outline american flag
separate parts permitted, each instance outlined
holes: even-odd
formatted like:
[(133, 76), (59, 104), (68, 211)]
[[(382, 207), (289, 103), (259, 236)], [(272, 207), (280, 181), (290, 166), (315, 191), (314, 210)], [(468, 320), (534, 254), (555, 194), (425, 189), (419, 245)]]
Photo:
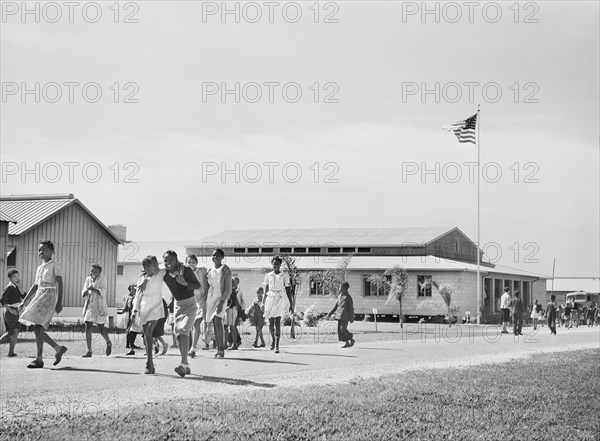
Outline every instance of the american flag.
[(474, 115), (464, 120), (454, 123), (444, 124), (441, 128), (453, 132), (458, 139), (459, 142), (463, 143), (467, 143), (469, 142), (475, 144), (476, 142), (476, 126), (477, 114)]

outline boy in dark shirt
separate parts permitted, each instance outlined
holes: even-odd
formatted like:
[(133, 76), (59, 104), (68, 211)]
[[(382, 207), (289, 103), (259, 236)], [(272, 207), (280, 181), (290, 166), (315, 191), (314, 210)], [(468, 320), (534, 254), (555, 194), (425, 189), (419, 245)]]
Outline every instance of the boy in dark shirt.
[(548, 326), (552, 334), (556, 335), (556, 325), (557, 307), (555, 301), (556, 298), (555, 295), (551, 295), (550, 303), (548, 303), (546, 311), (547, 320)]
[(349, 287), (349, 282), (343, 282), (340, 290), (340, 294), (336, 303), (327, 316), (328, 317), (335, 313), (335, 318), (338, 322), (338, 340), (346, 342), (342, 348), (350, 347), (354, 345), (355, 341), (352, 333), (349, 332), (347, 328), (349, 322), (354, 323), (354, 313), (353, 300), (348, 291)]
[(12, 269), (7, 273), (10, 283), (6, 286), (0, 299), (0, 304), (5, 307), (4, 319), (6, 327), (6, 332), (0, 338), (0, 343), (4, 343), (9, 340), (9, 350), (8, 357), (15, 357), (14, 349), (16, 344), (18, 335), (20, 330), (19, 317), (19, 307), (25, 295), (19, 288), (20, 280), (19, 273), (16, 269)]

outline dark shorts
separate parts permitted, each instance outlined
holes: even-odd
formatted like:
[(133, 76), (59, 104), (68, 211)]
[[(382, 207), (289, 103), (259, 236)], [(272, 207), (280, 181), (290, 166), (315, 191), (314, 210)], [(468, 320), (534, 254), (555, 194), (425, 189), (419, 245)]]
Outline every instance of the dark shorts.
[(9, 334), (12, 334), (13, 330), (16, 329), (20, 329), (19, 316), (11, 313), (6, 310), (5, 309), (4, 315), (4, 319), (6, 330)]
[(510, 310), (508, 309), (501, 309), (502, 313), (502, 321), (505, 322), (509, 322), (510, 312)]

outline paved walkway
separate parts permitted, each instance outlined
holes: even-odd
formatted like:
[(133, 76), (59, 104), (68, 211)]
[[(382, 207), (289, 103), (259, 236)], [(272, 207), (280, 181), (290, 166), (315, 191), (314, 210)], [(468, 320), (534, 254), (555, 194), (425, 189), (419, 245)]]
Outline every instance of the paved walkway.
[(530, 327), (525, 335), (517, 338), (510, 334), (497, 334), (497, 328), (470, 326), (449, 328), (443, 327), (435, 332), (404, 340), (358, 343), (352, 348), (342, 349), (339, 344), (322, 344), (283, 346), (279, 355), (269, 350), (251, 348), (225, 352), (226, 359), (213, 359), (214, 351), (202, 351), (191, 362), (192, 375), (181, 378), (172, 371), (179, 361), (177, 349), (170, 349), (168, 354), (156, 358), (156, 375), (144, 375), (145, 359), (140, 350), (136, 356), (114, 355), (110, 357), (96, 356), (90, 359), (82, 359), (79, 354), (67, 353), (60, 365), (52, 367), (52, 359), (45, 359), (45, 369), (30, 370), (25, 367), (31, 359), (20, 357), (12, 360), (3, 356), (0, 360), (0, 418), (34, 418), (39, 415), (131, 412), (147, 403), (167, 402), (182, 398), (218, 399), (221, 394), (244, 392), (253, 394), (279, 387), (303, 387), (338, 383), (419, 369), (457, 367), (486, 363), (504, 362), (541, 353), (600, 347), (600, 328), (558, 329), (559, 335), (551, 336), (546, 327), (534, 334)]

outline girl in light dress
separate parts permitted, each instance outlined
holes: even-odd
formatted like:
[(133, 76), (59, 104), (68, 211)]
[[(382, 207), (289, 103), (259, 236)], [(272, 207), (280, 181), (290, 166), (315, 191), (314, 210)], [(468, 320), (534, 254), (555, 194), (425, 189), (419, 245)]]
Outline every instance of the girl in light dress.
[(216, 249), (212, 254), (213, 265), (208, 271), (207, 276), (209, 287), (207, 298), (206, 313), (206, 319), (208, 322), (212, 321), (214, 329), (217, 351), (214, 358), (224, 358), (225, 343), (224, 334), (223, 319), (225, 312), (225, 304), (231, 293), (232, 287), (232, 273), (228, 266), (222, 263), (224, 256), (224, 252), (220, 249)]
[(532, 318), (533, 322), (533, 329), (537, 331), (537, 327), (538, 321), (541, 317), (541, 305), (539, 305), (537, 298), (532, 306), (532, 309), (530, 317)]
[(103, 268), (97, 264), (93, 264), (90, 270), (90, 274), (85, 280), (82, 291), (82, 295), (85, 299), (83, 311), (83, 318), (85, 325), (87, 351), (83, 358), (92, 358), (92, 330), (95, 323), (98, 327), (100, 332), (106, 343), (106, 356), (111, 355), (112, 344), (108, 335), (108, 329), (104, 326), (108, 324), (108, 309), (106, 297), (107, 286), (106, 279), (101, 273)]
[(37, 355), (36, 359), (28, 365), (28, 368), (43, 368), (43, 347), (44, 341), (50, 345), (56, 351), (54, 365), (60, 364), (63, 354), (67, 351), (67, 347), (57, 344), (46, 332), (54, 313), (60, 313), (62, 309), (63, 285), (61, 268), (52, 258), (55, 250), (52, 241), (44, 240), (39, 243), (38, 255), (44, 261), (37, 269), (35, 281), (20, 307), (21, 312), (19, 322), (28, 326), (33, 325), (36, 339)]
[(143, 327), (147, 359), (145, 374), (155, 374), (155, 368), (153, 362), (153, 332), (158, 320), (164, 317), (163, 302), (163, 298), (168, 299), (171, 294), (168, 287), (163, 280), (165, 273), (165, 269), (159, 269), (156, 256), (148, 256), (141, 261), (145, 272), (139, 279), (137, 284), (133, 310), (132, 321), (139, 324)]
[[(191, 349), (188, 355), (193, 358), (195, 358), (201, 334), (206, 334), (206, 328), (207, 330), (205, 313), (208, 289), (207, 270), (203, 267), (198, 267), (198, 258), (193, 254), (187, 254), (185, 265), (191, 269), (192, 269), (201, 287), (193, 291), (198, 305), (198, 311), (194, 325), (193, 334), (193, 340), (191, 335), (190, 340)], [(204, 347), (209, 346), (205, 343)]]
[(292, 305), (290, 281), (288, 273), (281, 272), (282, 257), (276, 256), (271, 259), (273, 271), (265, 275), (262, 287), (266, 292), (266, 296), (264, 304), (264, 317), (269, 320), (269, 329), (271, 337), (271, 350), (275, 349), (275, 353), (279, 353), (279, 345), (281, 330), (281, 317), (284, 315), (285, 309), (283, 293), (287, 295), (290, 307), (290, 313), (292, 313)]

